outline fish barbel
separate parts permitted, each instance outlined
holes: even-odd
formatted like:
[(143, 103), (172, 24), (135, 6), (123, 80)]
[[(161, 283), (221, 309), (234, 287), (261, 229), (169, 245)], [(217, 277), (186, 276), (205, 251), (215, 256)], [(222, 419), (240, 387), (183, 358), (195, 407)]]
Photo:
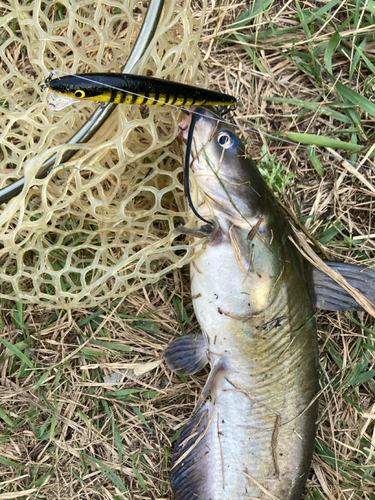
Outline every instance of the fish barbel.
[[(213, 120), (214, 114), (206, 108), (198, 108), (194, 111), (201, 114), (195, 126), (191, 168), (204, 195), (198, 211), (207, 217), (215, 215), (217, 230), (203, 253), (191, 265), (191, 288), (195, 313), (204, 334), (180, 337), (172, 342), (165, 352), (165, 360), (172, 369), (183, 374), (193, 374), (209, 363), (211, 371), (195, 411), (179, 437), (172, 459), (171, 482), (175, 500), (235, 500), (254, 499), (301, 500), (313, 452), (317, 418), (318, 358), (315, 313), (316, 306), (331, 298), (331, 310), (342, 310), (341, 300), (346, 293), (330, 280), (316, 274), (291, 241), (291, 228), (273, 195), (234, 131), (226, 124)], [(341, 265), (356, 287), (359, 267)], [(374, 301), (374, 273), (367, 269), (370, 292), (368, 296)], [(354, 299), (346, 308), (359, 309)]]

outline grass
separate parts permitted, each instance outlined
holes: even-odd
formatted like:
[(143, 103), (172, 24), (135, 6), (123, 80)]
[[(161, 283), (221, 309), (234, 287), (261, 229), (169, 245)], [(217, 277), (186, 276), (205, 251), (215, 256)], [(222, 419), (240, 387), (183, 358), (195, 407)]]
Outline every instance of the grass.
[[(25, 480), (6, 486), (8, 494), (41, 488), (46, 484), (57, 479), (56, 475), (63, 471), (72, 479), (69, 486), (59, 494), (64, 498), (73, 498), (75, 492), (84, 491), (87, 485), (87, 477), (100, 476), (100, 482), (92, 480), (100, 492), (116, 490), (119, 498), (127, 498), (125, 492), (156, 492), (162, 498), (169, 489), (167, 470), (159, 477), (151, 477), (156, 464), (165, 462), (165, 441), (176, 433), (170, 430), (169, 422), (184, 395), (177, 396), (170, 375), (154, 364), (160, 358), (165, 344), (179, 332), (179, 320), (171, 318), (164, 303), (173, 302), (175, 294), (168, 292), (175, 284), (164, 283), (164, 298), (156, 293), (162, 289), (161, 284), (148, 291), (154, 303), (157, 295), (157, 310), (144, 304), (142, 295), (134, 294), (130, 302), (117, 304), (110, 310), (64, 313), (48, 312), (44, 318), (34, 317), (34, 324), (17, 333), (12, 343), (2, 340), (6, 348), (1, 359), (6, 375), (2, 395), (7, 400), (7, 393), (12, 394), (11, 409), (1, 411), (2, 426), (0, 452), (2, 463), (8, 467), (4, 479), (14, 473), (20, 477), (28, 476), (27, 485), (21, 488)], [(103, 374), (132, 366), (132, 374), (124, 377), (124, 383), (113, 385), (103, 380)], [(13, 323), (17, 319), (3, 306), (4, 315)], [(187, 312), (177, 300), (179, 311), (188, 319)], [(137, 368), (145, 369), (145, 375), (133, 375)], [(26, 465), (22, 450), (26, 450), (30, 460)], [(22, 381), (22, 391), (15, 390), (18, 381)], [(30, 312), (28, 306), (22, 309), (23, 317)], [(146, 364), (153, 366), (151, 380)], [(130, 461), (130, 467), (121, 465)], [(19, 443), (14, 448), (10, 442)], [(140, 308), (145, 311), (139, 316)], [(25, 447), (19, 448), (21, 441)]]
[[(174, 270), (159, 282), (94, 310), (61, 311), (7, 301), (1, 303), (0, 396), (0, 499), (74, 499), (171, 499), (169, 460), (171, 450), (202, 389), (206, 373), (184, 378), (171, 373), (161, 361), (163, 351), (174, 336), (199, 330), (192, 311), (188, 270)], [(242, 104), (233, 117), (234, 123), (299, 144), (286, 143), (252, 131), (245, 131), (248, 152), (268, 171), (267, 177), (274, 191), (330, 259), (374, 266), (375, 231), (373, 222), (374, 172), (359, 164), (373, 165), (373, 134), (375, 69), (374, 52), (375, 8), (373, 2), (331, 0), (327, 3), (285, 2), (275, 0), (251, 1), (249, 7), (223, 0), (217, 6), (209, 5), (201, 47), (210, 78), (210, 87), (241, 96)], [(305, 496), (305, 500), (375, 500), (375, 365), (374, 320), (365, 313), (320, 313), (318, 317), (322, 393), (315, 453)], [(57, 21), (66, 14), (62, 3), (55, 4)], [(124, 369), (116, 384), (105, 378)], [(341, 156), (345, 160), (327, 156), (324, 152)], [(198, 5), (193, 4), (196, 16), (200, 15)]]
[(296, 175), (296, 174), (290, 171), (286, 172), (283, 163), (279, 161), (276, 154), (270, 154), (268, 153), (266, 144), (263, 144), (261, 151), (262, 157), (258, 164), (258, 167), (262, 175), (266, 181), (269, 187), (275, 192), (279, 192), (280, 194), (284, 194), (287, 186), (292, 180)]
[[(238, 122), (289, 140), (314, 147), (305, 152), (297, 146), (273, 145), (268, 139), (257, 155), (264, 158), (266, 146), (272, 152), (271, 173), (266, 178), (272, 186), (279, 172), (279, 164), (290, 165), (290, 170), (298, 176), (285, 186), (288, 176), (284, 174), (278, 190), (287, 206), (294, 208), (296, 217), (322, 246), (328, 258), (373, 264), (372, 218), (373, 172), (355, 165), (352, 172), (345, 171), (344, 164), (321, 153), (322, 148), (345, 157), (345, 151), (354, 152), (348, 159), (354, 162), (371, 163), (373, 133), (371, 124), (375, 109), (369, 84), (373, 80), (374, 68), (367, 49), (374, 43), (373, 28), (375, 19), (372, 7), (364, 9), (361, 2), (346, 2), (342, 4), (333, 0), (319, 9), (303, 3), (287, 4), (282, 16), (272, 9), (278, 2), (262, 2), (264, 8), (260, 14), (260, 3), (255, 2), (246, 13), (242, 12), (229, 29), (222, 29), (220, 39), (237, 45), (236, 53), (243, 64), (242, 50), (247, 51), (248, 63), (241, 71), (254, 74), (250, 84), (252, 100), (245, 112), (246, 117), (263, 111), (258, 121), (239, 118)], [(374, 332), (373, 319), (362, 313), (357, 316), (323, 313), (318, 319), (321, 348), (321, 409), (316, 448), (306, 499), (374, 499), (374, 458)], [(364, 177), (360, 183), (351, 175), (354, 169), (362, 173)], [(255, 136), (252, 145), (260, 142)], [(289, 22), (294, 25), (292, 29), (286, 26)]]

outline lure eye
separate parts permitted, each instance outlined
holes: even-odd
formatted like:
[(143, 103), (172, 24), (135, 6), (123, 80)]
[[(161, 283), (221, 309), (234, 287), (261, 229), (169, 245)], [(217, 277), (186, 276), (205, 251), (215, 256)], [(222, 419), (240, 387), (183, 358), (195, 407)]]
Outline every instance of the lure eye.
[(223, 149), (231, 149), (235, 148), (238, 144), (239, 143), (239, 139), (236, 134), (235, 134), (230, 130), (221, 130), (218, 135), (217, 140)]
[(85, 97), (85, 92), (82, 90), (76, 90), (74, 94), (76, 96), (74, 97), (81, 98)]

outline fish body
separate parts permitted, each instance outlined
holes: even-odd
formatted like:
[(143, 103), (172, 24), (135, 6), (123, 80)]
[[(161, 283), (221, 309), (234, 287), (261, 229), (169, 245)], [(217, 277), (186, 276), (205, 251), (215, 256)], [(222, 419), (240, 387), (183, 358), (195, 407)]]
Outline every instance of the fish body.
[(157, 78), (130, 74), (116, 73), (87, 73), (85, 74), (68, 75), (60, 78), (52, 79), (48, 77), (42, 86), (58, 94), (83, 100), (91, 100), (100, 102), (133, 104), (156, 105), (168, 104), (177, 106), (186, 105), (200, 105), (204, 104), (233, 105), (238, 102), (235, 97), (206, 89)]
[[(211, 396), (215, 406), (211, 428), (204, 441), (211, 451), (204, 456), (207, 463), (207, 483), (213, 489), (201, 498), (212, 499), (244, 499), (252, 496), (262, 498), (262, 490), (258, 484), (281, 500), (300, 500), (305, 484), (313, 451), (317, 414), (318, 368), (317, 345), (314, 312), (307, 286), (310, 276), (293, 249), (276, 248), (277, 240), (271, 245), (275, 252), (266, 249), (260, 238), (254, 237), (253, 257), (252, 265), (241, 271), (234, 254), (229, 234), (230, 221), (222, 215), (219, 219), (222, 240), (215, 246), (209, 245), (205, 253), (197, 259), (192, 270), (192, 295), (197, 297), (193, 302), (196, 315), (208, 344), (211, 369), (220, 368), (212, 385)], [(243, 227), (240, 234), (245, 241), (249, 230)]]
[[(195, 112), (201, 114), (195, 126), (191, 167), (204, 196), (198, 208), (200, 214), (208, 218), (213, 211), (216, 221), (217, 231), (202, 254), (191, 265), (191, 288), (195, 313), (204, 335), (191, 335), (175, 339), (165, 352), (165, 360), (173, 370), (186, 374), (193, 374), (209, 362), (211, 371), (195, 412), (184, 428), (175, 447), (172, 463), (171, 482), (175, 500), (237, 500), (254, 499), (301, 500), (313, 452), (317, 418), (318, 362), (315, 307), (330, 299), (330, 309), (341, 310), (342, 292), (333, 281), (315, 274), (291, 240), (292, 234), (289, 224), (251, 158), (247, 156), (243, 145), (228, 125), (217, 121), (210, 110), (198, 107)], [(374, 274), (371, 270), (366, 277), (354, 266), (348, 266), (348, 278), (356, 286), (356, 280), (367, 280), (374, 301)], [(357, 309), (357, 304), (350, 297), (343, 300), (348, 308)], [(314, 281), (318, 276), (319, 287), (315, 288)]]

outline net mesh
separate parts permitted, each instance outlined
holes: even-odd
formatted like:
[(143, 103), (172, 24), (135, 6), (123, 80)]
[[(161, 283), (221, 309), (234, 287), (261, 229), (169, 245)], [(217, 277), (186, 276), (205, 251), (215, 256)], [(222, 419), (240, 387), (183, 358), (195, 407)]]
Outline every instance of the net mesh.
[[(122, 297), (136, 289), (155, 281), (172, 268), (186, 264), (194, 258), (195, 244), (174, 233), (175, 226), (183, 220), (191, 224), (185, 205), (182, 181), (182, 152), (175, 138), (178, 132), (178, 112), (169, 107), (143, 107), (120, 105), (90, 143), (75, 146), (77, 153), (70, 162), (60, 163), (64, 151), (72, 149), (66, 142), (85, 122), (98, 104), (85, 102), (57, 111), (49, 109), (39, 86), (53, 68), (71, 73), (119, 70), (124, 65), (137, 36), (149, 2), (79, 1), (68, 0), (27, 2), (12, 0), (0, 5), (0, 188), (25, 175), (25, 186), (21, 194), (4, 205), (0, 217), (0, 297), (65, 308), (94, 306), (114, 297)], [(138, 72), (185, 83), (206, 85), (206, 76), (201, 66), (197, 44), (201, 33), (203, 16), (197, 19), (192, 16), (188, 2), (180, 3), (167, 0), (162, 18), (153, 41), (139, 63)], [(36, 180), (36, 173), (53, 152), (57, 154), (55, 166), (46, 179)]]

